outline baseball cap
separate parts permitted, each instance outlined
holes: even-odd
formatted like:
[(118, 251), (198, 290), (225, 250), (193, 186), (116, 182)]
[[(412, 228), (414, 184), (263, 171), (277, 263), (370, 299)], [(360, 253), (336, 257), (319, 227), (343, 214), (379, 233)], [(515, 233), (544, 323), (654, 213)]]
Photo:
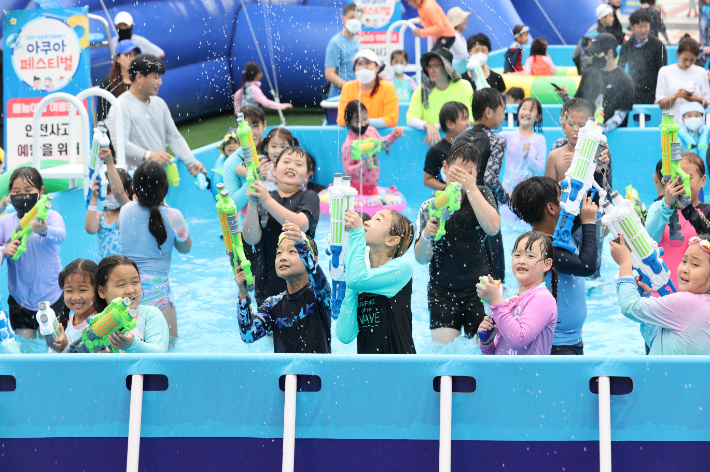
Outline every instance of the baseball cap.
[(125, 39), (127, 40), (122, 40), (118, 42), (115, 48), (115, 54), (129, 54), (132, 50), (137, 50), (137, 54), (141, 55), (141, 50), (131, 39)]
[(591, 53), (604, 53), (610, 49), (615, 51), (618, 45), (616, 38), (610, 33), (600, 33), (594, 40), (593, 38), (592, 44), (588, 47), (587, 51)]
[(121, 23), (125, 23), (126, 25), (131, 26), (135, 23), (130, 13), (126, 12), (127, 11), (122, 11), (117, 14), (114, 19), (114, 25), (117, 25)]
[(352, 61), (354, 64), (360, 58), (365, 58), (371, 61), (376, 63), (378, 66), (381, 65), (381, 61), (374, 51), (370, 49), (361, 49), (354, 57)]
[(597, 6), (596, 11), (596, 15), (598, 20), (599, 20), (612, 13), (613, 13), (613, 9), (610, 5), (606, 4), (602, 4)]

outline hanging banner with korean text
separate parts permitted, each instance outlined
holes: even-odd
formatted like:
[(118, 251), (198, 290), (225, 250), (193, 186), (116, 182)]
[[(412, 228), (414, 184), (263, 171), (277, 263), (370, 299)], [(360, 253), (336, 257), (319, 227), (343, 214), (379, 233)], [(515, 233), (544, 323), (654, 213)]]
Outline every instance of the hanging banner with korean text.
[[(355, 0), (348, 3), (356, 3), (358, 7), (358, 12), (361, 13), (362, 30), (358, 35), (362, 48), (372, 49), (378, 56), (383, 64), (389, 64), (390, 60), (387, 56), (386, 47), (387, 42), (386, 37), (387, 30), (392, 23), (401, 20), (401, 4), (400, 0)], [(392, 32), (392, 43), (396, 45), (393, 50), (402, 49), (402, 43), (398, 29)]]
[[(4, 108), (4, 148), (6, 155), (6, 170), (31, 161), (33, 154), (32, 144), (35, 131), (33, 127), (33, 114), (39, 102), (49, 94), (60, 91), (74, 95), (91, 86), (90, 69), (88, 7), (5, 11), (3, 20), (4, 42), (3, 66)], [(54, 101), (43, 111), (40, 129), (42, 148), (41, 159), (67, 160), (69, 145), (77, 146), (81, 139), (81, 125), (76, 121), (76, 141), (69, 143), (69, 104), (63, 101)], [(78, 162), (81, 162), (81, 155), (78, 151)]]

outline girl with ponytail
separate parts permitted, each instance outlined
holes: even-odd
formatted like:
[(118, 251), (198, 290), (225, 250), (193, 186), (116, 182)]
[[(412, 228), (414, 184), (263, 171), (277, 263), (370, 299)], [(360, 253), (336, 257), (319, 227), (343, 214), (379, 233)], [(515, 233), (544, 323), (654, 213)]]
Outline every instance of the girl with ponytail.
[[(478, 330), (479, 333), (497, 328), (497, 333), (486, 344), (480, 343), (481, 353), (488, 355), (550, 355), (557, 319), (557, 307), (556, 303), (558, 275), (553, 266), (554, 251), (551, 239), (542, 232), (530, 231), (519, 236), (514, 245), (512, 260), (512, 268), (519, 285), (518, 295), (506, 300), (502, 298), (497, 284), (491, 276), (481, 277), (477, 290), (479, 297), (490, 306), (491, 315), (485, 317)], [(551, 272), (551, 281), (552, 293), (546, 288), (545, 279), (547, 272)]]
[(240, 112), (241, 108), (247, 105), (259, 106), (260, 105), (266, 108), (281, 110), (292, 108), (293, 105), (286, 103), (280, 103), (267, 99), (264, 95), (261, 89), (261, 80), (263, 75), (259, 65), (255, 62), (250, 62), (246, 63), (242, 72), (242, 86), (237, 91), (234, 96), (234, 111), (235, 115)]
[[(153, 161), (143, 161), (135, 171), (133, 179), (133, 189), (137, 201), (128, 202), (121, 209), (119, 220), (121, 231), (121, 254), (135, 261), (140, 272), (143, 294), (140, 304), (153, 306), (161, 310), (169, 325), (171, 337), (178, 337), (178, 332), (175, 306), (169, 283), (169, 273), (173, 246), (182, 254), (190, 252), (192, 243), (184, 217), (178, 209), (168, 207), (163, 203), (169, 188), (166, 172), (161, 165)], [(119, 183), (109, 172), (109, 179), (116, 195)]]

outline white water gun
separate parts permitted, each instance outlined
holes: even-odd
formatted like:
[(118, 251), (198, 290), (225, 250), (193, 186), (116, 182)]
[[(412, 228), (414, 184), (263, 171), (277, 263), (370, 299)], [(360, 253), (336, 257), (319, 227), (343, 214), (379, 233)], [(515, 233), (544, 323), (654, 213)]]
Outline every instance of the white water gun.
[(58, 320), (54, 311), (51, 307), (49, 301), (43, 301), (38, 304), (39, 311), (36, 314), (36, 318), (39, 325), (39, 331), (44, 336), (47, 347), (52, 347), (54, 342), (61, 336), (61, 333)]
[(467, 64), (467, 68), (475, 85), (477, 90), (490, 87), (486, 79), (483, 71), (481, 66), (479, 62), (474, 55), (471, 55), (468, 60)]
[(345, 279), (345, 260), (347, 247), (349, 240), (349, 232), (345, 229), (344, 216), (346, 211), (350, 209), (354, 210), (357, 191), (350, 184), (350, 177), (335, 172), (333, 185), (329, 189), (330, 229), (326, 254), (330, 256), (329, 270), (332, 282), (332, 297), (331, 306), (333, 319), (337, 319), (339, 315), (346, 288)]
[(108, 137), (106, 128), (103, 122), (98, 122), (94, 129), (89, 165), (88, 192), (86, 196), (87, 208), (91, 199), (91, 183), (98, 177), (100, 183), (99, 200), (103, 200), (106, 195), (108, 184), (108, 180), (105, 165), (99, 155), (99, 151), (103, 148), (107, 148), (111, 145)]
[(606, 199), (606, 192), (594, 180), (595, 169), (599, 162), (600, 153), (606, 145), (606, 138), (603, 134), (599, 121), (595, 121), (590, 118), (584, 127), (579, 130), (578, 139), (574, 152), (573, 160), (565, 175), (565, 179), (561, 183), (563, 193), (561, 199), (561, 214), (553, 238), (553, 245), (575, 253), (576, 246), (572, 237), (572, 229), (575, 217), (579, 214), (583, 202), (589, 191), (593, 197), (595, 191), (599, 193), (601, 203)]
[(15, 339), (15, 336), (10, 324), (8, 317), (4, 311), (0, 310), (0, 345), (2, 348), (3, 352), (11, 354), (20, 354), (21, 351)]
[(619, 235), (623, 234), (625, 242), (631, 253), (633, 267), (640, 276), (642, 281), (663, 296), (677, 291), (670, 277), (670, 272), (666, 264), (661, 258), (664, 252), (650, 236), (641, 222), (635, 210), (633, 203), (619, 195), (615, 190), (608, 194), (614, 205), (607, 201), (603, 203), (604, 216), (602, 218), (602, 222), (610, 231), (615, 238), (619, 238)]

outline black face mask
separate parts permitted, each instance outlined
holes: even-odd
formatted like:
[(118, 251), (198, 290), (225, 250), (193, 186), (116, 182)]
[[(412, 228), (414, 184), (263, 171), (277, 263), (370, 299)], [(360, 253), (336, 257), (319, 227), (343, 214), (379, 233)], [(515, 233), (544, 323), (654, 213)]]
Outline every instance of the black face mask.
[(131, 27), (127, 29), (118, 29), (118, 39), (119, 41), (124, 40), (131, 39), (132, 35), (132, 27)]
[(10, 195), (10, 199), (13, 206), (16, 210), (19, 218), (21, 218), (33, 208), (39, 199), (39, 193), (33, 193), (35, 194), (30, 194)]
[(352, 127), (351, 125), (350, 129), (357, 135), (360, 136), (364, 136), (369, 125), (365, 125), (358, 128), (359, 127)]
[(601, 69), (605, 67), (607, 63), (607, 62), (605, 57), (594, 57), (592, 61), (592, 66), (596, 68)]

